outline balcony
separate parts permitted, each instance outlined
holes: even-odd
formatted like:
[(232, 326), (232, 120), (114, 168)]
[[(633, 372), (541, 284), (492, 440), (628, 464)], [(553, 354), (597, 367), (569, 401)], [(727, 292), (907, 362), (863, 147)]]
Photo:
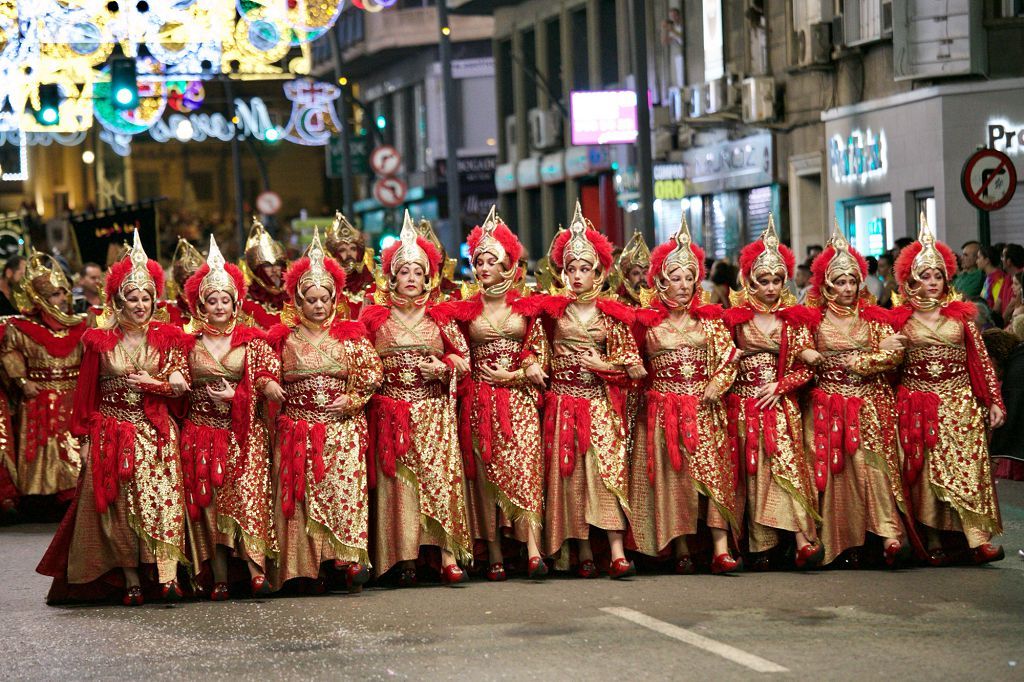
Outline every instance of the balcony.
[[(437, 44), (438, 24), (436, 7), (418, 7), (406, 9), (389, 8), (377, 13), (363, 13), (363, 38), (343, 48), (343, 58), (347, 65), (358, 71), (364, 59), (373, 57), (375, 62), (389, 53), (402, 53), (409, 49)], [(460, 16), (450, 15), (452, 42), (461, 42), (488, 40), (493, 36), (493, 17), (477, 16)]]

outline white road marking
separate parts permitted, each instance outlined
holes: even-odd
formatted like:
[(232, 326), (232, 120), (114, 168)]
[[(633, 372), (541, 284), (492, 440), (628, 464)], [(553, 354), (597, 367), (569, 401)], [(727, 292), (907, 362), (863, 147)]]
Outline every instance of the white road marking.
[(685, 629), (654, 618), (626, 607), (602, 607), (601, 611), (611, 614), (674, 639), (707, 651), (757, 672), (766, 673), (779, 673), (790, 672), (787, 668), (734, 647), (708, 638)]

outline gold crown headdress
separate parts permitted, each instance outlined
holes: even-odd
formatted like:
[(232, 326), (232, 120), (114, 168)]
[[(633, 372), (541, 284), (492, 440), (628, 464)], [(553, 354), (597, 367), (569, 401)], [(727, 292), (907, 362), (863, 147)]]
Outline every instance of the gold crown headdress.
[(329, 249), (335, 244), (344, 243), (355, 243), (361, 246), (366, 242), (362, 232), (355, 228), (349, 221), (340, 211), (336, 211), (335, 217), (332, 223), (326, 230), (325, 239)]
[(133, 234), (133, 243), (127, 255), (131, 263), (131, 269), (119, 286), (119, 295), (123, 300), (132, 290), (142, 290), (147, 291), (156, 299), (156, 284), (148, 269), (149, 259), (143, 248), (139, 231), (135, 230)]
[(314, 286), (320, 286), (335, 294), (335, 282), (331, 273), (326, 269), (325, 262), (327, 255), (320, 239), (319, 228), (315, 226), (313, 238), (305, 254), (309, 259), (311, 266), (300, 276), (296, 292), (301, 298), (302, 292)]
[(627, 242), (617, 260), (617, 267), (623, 274), (627, 274), (630, 268), (637, 265), (644, 267), (649, 267), (651, 260), (651, 252), (639, 230), (635, 230), (633, 234)]
[(179, 236), (178, 241), (172, 259), (172, 273), (174, 281), (179, 287), (183, 287), (188, 278), (198, 270), (204, 262), (202, 254), (190, 242)]
[(914, 258), (911, 265), (911, 276), (915, 279), (920, 280), (923, 273), (929, 269), (938, 269), (944, 276), (948, 276), (944, 258), (935, 245), (935, 238), (928, 224), (926, 216), (922, 211), (920, 215), (920, 227), (918, 241), (921, 245), (921, 250)]
[(583, 260), (594, 266), (599, 265), (599, 256), (594, 246), (586, 236), (588, 225), (582, 213), (581, 203), (577, 201), (572, 219), (569, 226), (570, 236), (563, 249), (562, 258), (563, 269), (571, 260)]
[(699, 276), (701, 266), (691, 248), (692, 239), (685, 214), (674, 237), (675, 245), (666, 257), (661, 268), (661, 274), (666, 277), (673, 267), (678, 267), (691, 271), (695, 279)]
[(417, 240), (420, 235), (412, 220), (408, 210), (405, 210), (403, 224), (400, 234), (400, 244), (393, 257), (390, 264), (391, 276), (396, 275), (402, 266), (407, 263), (419, 264), (427, 277), (430, 272), (430, 264), (426, 252), (418, 245)]
[(837, 218), (835, 219), (833, 233), (828, 243), (833, 247), (834, 254), (827, 266), (825, 274), (825, 281), (829, 286), (842, 275), (852, 275), (858, 280), (862, 280), (862, 275), (858, 261), (850, 251), (850, 244), (841, 233)]
[(260, 220), (255, 215), (245, 245), (245, 261), (251, 272), (255, 273), (259, 266), (281, 262), (286, 260), (286, 255), (283, 246), (271, 237)]
[(239, 295), (235, 282), (225, 268), (226, 262), (213, 236), (211, 234), (209, 252), (206, 262), (209, 267), (209, 272), (204, 276), (199, 288), (199, 300), (205, 300), (208, 295), (214, 292), (225, 292), (230, 294), (233, 300), (237, 302)]
[[(496, 207), (492, 205), (487, 217), (481, 226), (482, 235), (474, 252), (470, 255), (472, 260), (480, 253), (488, 253), (493, 255), (500, 264), (508, 255), (504, 247), (494, 234), (498, 224), (498, 219), (496, 213)], [(513, 268), (518, 264), (512, 263)]]
[(70, 295), (71, 285), (59, 263), (52, 256), (37, 251), (32, 247), (26, 260), (26, 268), (23, 277), (14, 288), (13, 294), (15, 303), (20, 311), (27, 313), (34, 309), (40, 309), (64, 325), (69, 326), (80, 322), (84, 316), (71, 314), (49, 303), (49, 296), (60, 289)]
[(780, 241), (775, 227), (773, 215), (769, 213), (768, 224), (760, 238), (764, 245), (764, 249), (756, 258), (751, 266), (750, 279), (756, 281), (761, 274), (768, 273), (772, 274), (781, 272), (784, 280), (788, 278), (788, 272), (785, 260), (780, 250)]

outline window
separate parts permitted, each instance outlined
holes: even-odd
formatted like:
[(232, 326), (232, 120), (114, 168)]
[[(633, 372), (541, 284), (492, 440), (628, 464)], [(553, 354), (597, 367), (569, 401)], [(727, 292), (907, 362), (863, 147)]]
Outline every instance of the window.
[(603, 87), (609, 89), (617, 85), (619, 80), (617, 33), (618, 25), (616, 14), (616, 0), (599, 0), (598, 10), (599, 42), (601, 48), (599, 56), (600, 61), (601, 81)]
[(768, 70), (767, 31), (767, 22), (764, 9), (765, 0), (750, 0), (746, 11), (748, 46), (748, 74), (753, 76), (766, 74)]
[(725, 64), (724, 53), (724, 26), (721, 0), (703, 0), (702, 6), (703, 12), (704, 60), (704, 78), (705, 82), (714, 80), (723, 77)]
[(933, 188), (914, 192), (914, 202), (915, 210), (914, 219), (915, 229), (911, 236), (916, 237), (920, 230), (921, 226), (921, 216), (924, 215), (929, 225), (934, 229), (936, 225), (936, 205)]
[(852, 46), (879, 40), (892, 35), (892, 0), (845, 0), (843, 8), (843, 33), (842, 40), (844, 44)]
[(588, 34), (586, 8), (584, 7), (572, 12), (570, 16), (570, 30), (572, 50), (572, 90), (588, 90), (590, 85), (589, 79), (588, 44), (587, 36)]
[(525, 72), (525, 100), (527, 110), (534, 108), (538, 105), (538, 90), (539, 84), (536, 77), (537, 72), (536, 47), (536, 32), (531, 29), (522, 32), (521, 43), (521, 53), (522, 67)]
[(560, 22), (558, 16), (544, 23), (546, 50), (545, 76), (550, 97), (555, 100), (560, 101), (564, 100), (563, 93), (562, 59), (561, 52)]
[(1019, 17), (1024, 17), (1024, 0), (990, 0), (990, 6), (991, 18), (999, 19), (1003, 19)]
[(845, 231), (853, 246), (864, 256), (879, 256), (892, 247), (894, 243), (892, 215), (892, 204), (888, 195), (870, 198), (844, 204)]

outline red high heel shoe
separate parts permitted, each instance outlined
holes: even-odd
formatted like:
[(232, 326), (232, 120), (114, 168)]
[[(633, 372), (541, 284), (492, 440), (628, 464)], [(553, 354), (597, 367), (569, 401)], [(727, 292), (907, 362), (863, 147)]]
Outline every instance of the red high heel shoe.
[(536, 580), (545, 578), (548, 574), (548, 568), (542, 557), (539, 556), (529, 557), (528, 568), (528, 578)]
[(580, 578), (589, 579), (596, 578), (598, 575), (598, 570), (593, 560), (586, 560), (581, 562), (577, 570), (577, 574)]
[(137, 585), (128, 587), (122, 601), (125, 606), (141, 606), (144, 602), (141, 587)]
[(928, 561), (929, 565), (933, 567), (941, 567), (946, 566), (953, 562), (943, 548), (940, 547), (935, 549), (929, 550)]
[(1000, 545), (994, 545), (990, 543), (985, 543), (973, 549), (972, 555), (972, 559), (975, 564), (981, 564), (999, 561), (1005, 558), (1004, 548)]
[(346, 584), (349, 594), (355, 594), (360, 593), (363, 587), (370, 577), (368, 569), (364, 566), (358, 563), (352, 562), (347, 567), (345, 571)]
[(402, 569), (399, 575), (398, 582), (397, 580), (398, 587), (404, 588), (415, 587), (418, 582), (417, 573), (415, 568), (409, 569)]
[(732, 573), (741, 571), (743, 566), (742, 559), (734, 558), (727, 552), (716, 555), (713, 559), (711, 566), (711, 574), (718, 575)]
[(180, 601), (185, 596), (176, 579), (163, 584), (161, 593), (163, 601), (174, 602)]
[(491, 564), (486, 574), (487, 580), (494, 582), (502, 582), (507, 580), (507, 576), (504, 565), (500, 562)]
[(441, 577), (442, 584), (453, 586), (461, 583), (466, 580), (466, 573), (456, 564), (451, 564), (443, 567)]
[(633, 562), (625, 558), (621, 558), (613, 561), (610, 565), (608, 571), (609, 577), (616, 580), (631, 577), (636, 575), (636, 570)]
[(227, 582), (216, 582), (214, 585), (210, 593), (210, 601), (226, 601), (229, 597), (229, 590)]
[(899, 542), (886, 544), (883, 550), (883, 555), (886, 565), (890, 567), (895, 566), (900, 557), (903, 552), (903, 544)]
[(677, 575), (691, 575), (696, 573), (696, 567), (690, 555), (683, 555), (677, 559), (674, 570)]
[(810, 543), (804, 546), (797, 551), (795, 559), (795, 564), (798, 569), (809, 568), (818, 565), (824, 557), (824, 546), (819, 542), (815, 543)]
[(252, 596), (267, 596), (271, 594), (271, 589), (265, 575), (262, 574), (251, 577), (251, 588)]

